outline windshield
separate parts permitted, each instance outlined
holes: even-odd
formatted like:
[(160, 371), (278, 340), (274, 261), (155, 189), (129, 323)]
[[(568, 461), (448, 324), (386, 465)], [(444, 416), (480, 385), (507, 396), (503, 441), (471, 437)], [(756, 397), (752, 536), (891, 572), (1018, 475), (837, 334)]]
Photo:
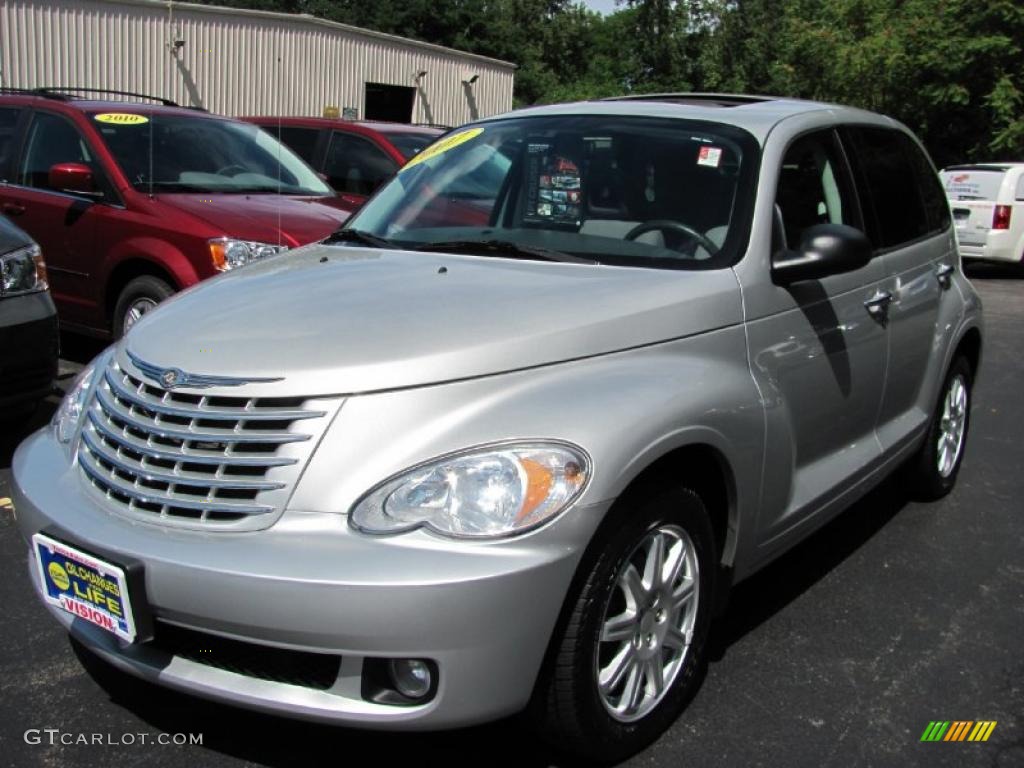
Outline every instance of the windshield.
[(439, 134), (423, 133), (411, 133), (389, 132), (384, 135), (407, 160), (411, 158), (427, 147), (437, 139)]
[(750, 134), (730, 126), (704, 122), (616, 116), (559, 116), (499, 120), (455, 131), (415, 157), (351, 221), (348, 227), (389, 240), (398, 247), (429, 249), (430, 245), (499, 241), (524, 247), (550, 250), (603, 263), (690, 269), (715, 268), (731, 264), (746, 239), (755, 184), (758, 145)]
[(118, 113), (120, 122), (112, 122), (110, 113), (93, 114), (100, 134), (133, 186), (138, 190), (162, 192), (274, 193), (323, 196), (332, 194), (330, 188), (293, 152), (257, 126), (251, 124), (191, 115), (159, 114), (134, 115), (133, 121)]

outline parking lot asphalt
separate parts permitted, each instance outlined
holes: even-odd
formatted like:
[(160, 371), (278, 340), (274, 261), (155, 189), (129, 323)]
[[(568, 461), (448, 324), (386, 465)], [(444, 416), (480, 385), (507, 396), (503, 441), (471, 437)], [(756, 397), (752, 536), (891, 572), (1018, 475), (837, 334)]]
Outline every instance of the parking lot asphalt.
[[(977, 265), (968, 270), (983, 297), (987, 336), (965, 461), (954, 494), (935, 504), (912, 502), (896, 480), (887, 482), (786, 556), (736, 588), (729, 609), (713, 628), (712, 658), (703, 687), (687, 711), (658, 741), (626, 765), (662, 768), (681, 766), (1024, 766), (1024, 325), (1024, 270)], [(302, 723), (234, 709), (167, 691), (116, 672), (74, 646), (36, 600), (26, 573), (26, 551), (10, 511), (0, 509), (0, 558), (6, 577), (0, 584), (0, 766), (239, 766), (340, 765), (549, 766), (563, 763), (534, 741), (517, 719), (468, 730), (436, 734), (385, 734)], [(933, 720), (993, 720), (998, 723), (986, 743), (921, 743), (922, 731)], [(55, 396), (22, 434), (0, 434), (0, 498), (9, 496), (10, 458), (20, 437), (46, 422), (58, 402)], [(100, 346), (86, 339), (65, 338), (60, 384), (64, 387)], [(202, 734), (202, 745), (151, 744), (161, 734)]]

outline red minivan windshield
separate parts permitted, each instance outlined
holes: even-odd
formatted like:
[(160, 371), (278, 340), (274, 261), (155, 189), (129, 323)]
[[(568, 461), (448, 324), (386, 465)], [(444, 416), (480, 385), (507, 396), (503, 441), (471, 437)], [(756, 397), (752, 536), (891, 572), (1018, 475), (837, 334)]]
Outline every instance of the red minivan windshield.
[(200, 116), (161, 114), (93, 113), (92, 117), (100, 134), (131, 184), (140, 191), (162, 193), (211, 193), (280, 194), (328, 197), (334, 193), (297, 155), (269, 134), (252, 124)]

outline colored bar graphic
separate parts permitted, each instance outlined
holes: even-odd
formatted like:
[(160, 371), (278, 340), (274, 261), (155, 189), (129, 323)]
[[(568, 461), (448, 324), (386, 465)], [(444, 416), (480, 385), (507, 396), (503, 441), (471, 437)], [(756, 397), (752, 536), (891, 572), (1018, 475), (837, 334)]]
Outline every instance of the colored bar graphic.
[(950, 721), (931, 721), (928, 725), (921, 737), (921, 741), (940, 741), (950, 725)]
[(968, 730), (973, 723), (970, 721), (954, 721), (944, 740), (947, 741), (961, 741), (966, 737)]
[(997, 721), (930, 721), (921, 736), (920, 742), (936, 742), (940, 741), (953, 742), (969, 741), (974, 742), (983, 742), (988, 740), (995, 728)]

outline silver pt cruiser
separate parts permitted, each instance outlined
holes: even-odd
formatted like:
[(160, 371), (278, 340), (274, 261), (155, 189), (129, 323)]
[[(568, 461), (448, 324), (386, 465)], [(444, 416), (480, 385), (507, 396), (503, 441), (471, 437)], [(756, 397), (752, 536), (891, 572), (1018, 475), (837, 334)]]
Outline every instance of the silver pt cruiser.
[(14, 499), (38, 596), (80, 642), (117, 667), (160, 684), (239, 705), (320, 721), (396, 729), (441, 729), (485, 721), (527, 709), (545, 736), (572, 753), (611, 760), (638, 750), (676, 718), (698, 686), (710, 621), (734, 582), (746, 578), (827, 521), (898, 467), (930, 499), (951, 491), (963, 455), (983, 331), (979, 299), (960, 269), (949, 209), (931, 162), (911, 132), (890, 118), (834, 105), (766, 98), (670, 94), (528, 109), (465, 126), (417, 156), (342, 229), (326, 241), (212, 280), (169, 300), (85, 369), (48, 427), (27, 438), (13, 459)]

